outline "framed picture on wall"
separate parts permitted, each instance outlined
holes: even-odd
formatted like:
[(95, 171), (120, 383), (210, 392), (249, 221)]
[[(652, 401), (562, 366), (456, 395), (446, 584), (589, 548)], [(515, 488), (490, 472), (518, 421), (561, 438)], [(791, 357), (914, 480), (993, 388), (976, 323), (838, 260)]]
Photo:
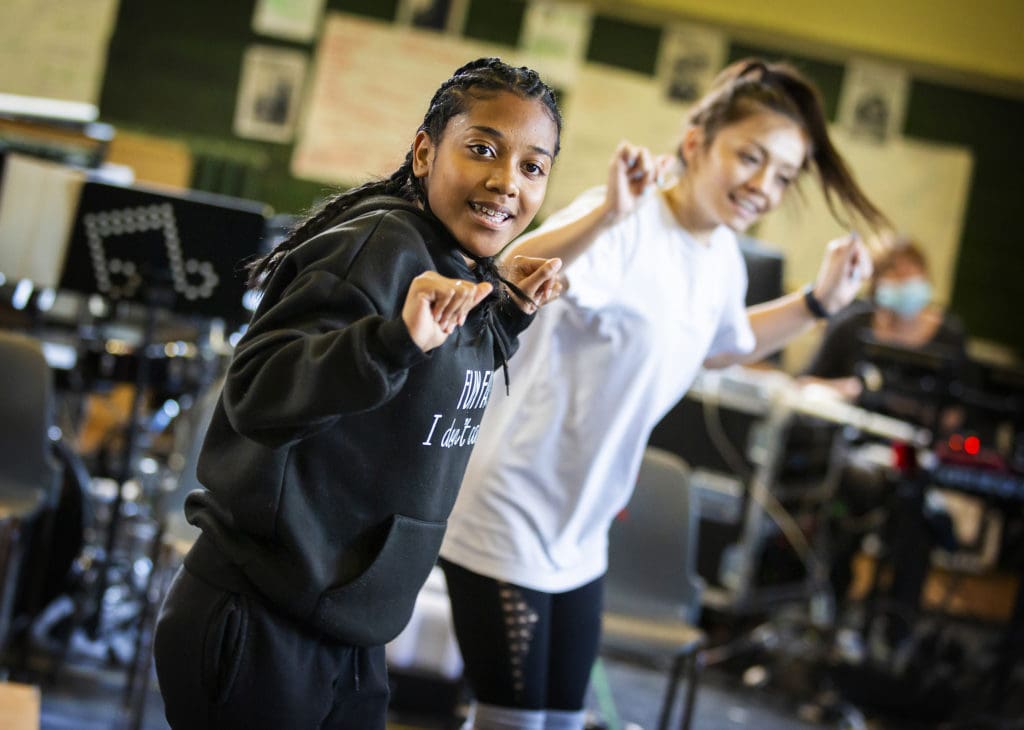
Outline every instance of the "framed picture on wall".
[[(592, 23), (592, 12), (589, 6), (581, 3), (567, 3), (535, 2), (527, 6), (519, 41), (524, 63), (539, 72), (547, 83), (562, 91), (572, 89), (585, 58)], [(564, 101), (562, 96), (559, 92), (559, 100)]]
[(307, 66), (307, 58), (304, 52), (292, 49), (258, 45), (249, 47), (244, 55), (234, 121), (234, 131), (240, 137), (275, 142), (287, 143), (293, 140)]
[(257, 0), (254, 10), (252, 25), (255, 32), (297, 42), (308, 42), (314, 39), (322, 18), (325, 0)]
[(672, 103), (690, 105), (706, 93), (714, 78), (724, 65), (727, 54), (727, 37), (719, 30), (697, 24), (678, 23), (667, 27), (663, 33), (659, 51), (658, 76), (667, 100)]
[(847, 63), (839, 103), (838, 122), (854, 136), (880, 143), (890, 141), (902, 133), (909, 91), (910, 78), (906, 69), (893, 65), (860, 59), (853, 59)]
[(396, 14), (396, 24), (454, 34), (461, 33), (468, 10), (469, 0), (400, 0)]

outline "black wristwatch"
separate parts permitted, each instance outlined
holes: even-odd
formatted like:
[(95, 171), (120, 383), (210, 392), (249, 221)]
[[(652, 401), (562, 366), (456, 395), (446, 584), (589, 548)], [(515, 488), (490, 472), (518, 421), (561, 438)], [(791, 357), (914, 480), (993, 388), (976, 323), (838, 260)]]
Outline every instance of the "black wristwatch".
[(804, 286), (803, 297), (805, 305), (810, 313), (817, 319), (829, 319), (830, 315), (819, 299), (815, 296), (812, 283)]

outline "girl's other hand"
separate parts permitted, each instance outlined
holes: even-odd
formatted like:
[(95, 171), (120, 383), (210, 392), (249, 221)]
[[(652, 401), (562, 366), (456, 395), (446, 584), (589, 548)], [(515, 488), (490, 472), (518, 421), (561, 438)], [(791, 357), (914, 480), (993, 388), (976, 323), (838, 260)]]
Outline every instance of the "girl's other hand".
[(858, 293), (863, 283), (871, 277), (872, 271), (871, 257), (867, 247), (856, 233), (829, 242), (814, 287), (814, 294), (830, 314), (834, 314), (849, 304)]
[(433, 271), (427, 271), (415, 278), (410, 285), (402, 310), (402, 317), (413, 341), (426, 353), (442, 344), (457, 326), (464, 324), (467, 315), (475, 307), (493, 290), (490, 283), (478, 283), (445, 277)]
[(534, 302), (522, 301), (513, 292), (509, 292), (523, 312), (533, 314), (537, 308), (557, 298), (565, 288), (564, 278), (558, 274), (562, 266), (561, 258), (542, 258), (514, 255), (506, 265), (508, 279), (522, 290)]

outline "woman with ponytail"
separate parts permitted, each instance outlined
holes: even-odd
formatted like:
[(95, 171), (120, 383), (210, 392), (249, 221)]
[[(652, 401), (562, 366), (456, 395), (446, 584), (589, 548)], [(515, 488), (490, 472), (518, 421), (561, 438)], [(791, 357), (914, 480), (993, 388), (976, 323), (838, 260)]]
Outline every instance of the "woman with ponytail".
[(441, 551), (457, 634), (476, 703), (470, 726), (482, 729), (577, 730), (583, 727), (583, 699), (599, 642), (603, 577), (607, 564), (607, 534), (613, 518), (629, 501), (650, 431), (689, 388), (699, 368), (759, 360), (851, 301), (871, 267), (862, 242), (854, 235), (829, 243), (817, 279), (802, 291), (748, 310), (744, 306), (747, 278), (736, 237), (776, 207), (803, 172), (813, 171), (835, 215), (848, 215), (844, 223), (884, 228), (885, 219), (860, 189), (830, 141), (818, 92), (790, 65), (746, 60), (724, 69), (707, 95), (692, 108), (677, 154), (680, 171), (672, 185), (658, 186), (659, 164), (648, 151), (623, 142), (612, 157), (606, 186), (588, 192), (511, 248), (512, 253), (563, 259), (568, 292), (540, 314), (510, 372), (513, 381), (527, 386), (496, 397), (488, 413)]
[(530, 223), (543, 199), (560, 138), (561, 118), (551, 91), (533, 71), (482, 58), (457, 70), (437, 91), (402, 166), (387, 179), (371, 182), (333, 198), (251, 268), (251, 282), (263, 295), (234, 355), (197, 464), (202, 489), (186, 498), (185, 516), (202, 531), (175, 578), (161, 611), (154, 644), (157, 673), (170, 725), (177, 730), (318, 728), (384, 729), (388, 693), (383, 646), (402, 630), (433, 564), (487, 401), (509, 383), (494, 387), (492, 373), (505, 365), (537, 307), (558, 295), (558, 260), (515, 257), (504, 267), (493, 258)]

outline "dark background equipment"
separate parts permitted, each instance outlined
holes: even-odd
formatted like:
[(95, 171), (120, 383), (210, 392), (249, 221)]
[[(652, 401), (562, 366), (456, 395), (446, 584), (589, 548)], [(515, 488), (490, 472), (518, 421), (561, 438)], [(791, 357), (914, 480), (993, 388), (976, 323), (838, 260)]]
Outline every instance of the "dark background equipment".
[(87, 182), (83, 187), (59, 285), (61, 289), (99, 296), (114, 304), (135, 304), (142, 313), (142, 336), (136, 350), (134, 391), (126, 432), (113, 475), (116, 486), (99, 563), (93, 606), (88, 610), (85, 625), (94, 639), (100, 633), (111, 573), (122, 514), (125, 484), (137, 473), (136, 464), (142, 432), (141, 411), (151, 385), (150, 361), (157, 317), (168, 312), (191, 317), (218, 318), (237, 325), (249, 318), (242, 299), (246, 291), (244, 262), (258, 252), (266, 231), (266, 208), (260, 204), (208, 194), (173, 194), (139, 187)]

